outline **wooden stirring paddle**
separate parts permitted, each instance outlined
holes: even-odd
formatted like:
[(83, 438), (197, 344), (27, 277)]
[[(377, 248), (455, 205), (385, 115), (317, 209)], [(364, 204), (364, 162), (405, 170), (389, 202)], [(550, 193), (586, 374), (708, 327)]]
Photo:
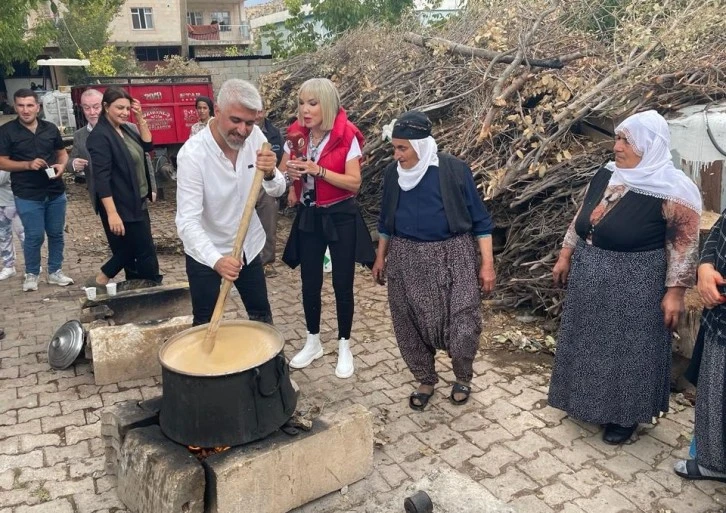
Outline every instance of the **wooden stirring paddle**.
[[(241, 260), (242, 258), (242, 247), (246, 236), (262, 183), (264, 173), (256, 168), (253, 180), (242, 215), (235, 239), (231, 256)], [(220, 291), (206, 335), (202, 344), (202, 350), (209, 355), (214, 349), (216, 337), (224, 310), (224, 306), (233, 282), (224, 278), (220, 290)], [(271, 145), (267, 142), (262, 145), (262, 150), (271, 150)]]

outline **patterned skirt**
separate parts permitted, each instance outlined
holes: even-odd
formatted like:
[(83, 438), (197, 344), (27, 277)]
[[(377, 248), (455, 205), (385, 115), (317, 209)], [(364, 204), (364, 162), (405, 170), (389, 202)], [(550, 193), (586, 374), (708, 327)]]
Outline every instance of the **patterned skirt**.
[(565, 411), (572, 417), (595, 424), (615, 423), (623, 426), (651, 422), (653, 417), (668, 411), (671, 358), (671, 334), (665, 326), (660, 304), (665, 292), (666, 258), (664, 249), (633, 253), (607, 251), (579, 241), (572, 258), (567, 292), (549, 392), (549, 405)]
[(726, 472), (726, 346), (716, 340), (718, 333), (711, 330), (706, 330), (704, 338), (704, 351), (698, 379), (696, 403), (695, 431), (697, 460), (699, 464), (711, 470), (719, 472)]

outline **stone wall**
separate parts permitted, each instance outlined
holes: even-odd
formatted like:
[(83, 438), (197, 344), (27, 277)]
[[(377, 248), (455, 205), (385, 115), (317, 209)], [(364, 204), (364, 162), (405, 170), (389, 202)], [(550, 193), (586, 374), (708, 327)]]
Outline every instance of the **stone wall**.
[(273, 64), (271, 56), (242, 56), (238, 57), (197, 57), (196, 60), (200, 66), (207, 69), (212, 78), (215, 96), (223, 82), (229, 79), (234, 78), (244, 79), (256, 84), (259, 76), (271, 71)]

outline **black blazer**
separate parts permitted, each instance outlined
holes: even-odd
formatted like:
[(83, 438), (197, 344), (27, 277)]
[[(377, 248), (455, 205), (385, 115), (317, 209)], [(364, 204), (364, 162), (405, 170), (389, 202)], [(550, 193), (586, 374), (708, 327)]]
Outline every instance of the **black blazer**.
[[(101, 198), (112, 197), (119, 215), (123, 221), (129, 222), (140, 221), (144, 219), (143, 205), (145, 199), (139, 197), (139, 185), (132, 157), (122, 139), (105, 116), (101, 115), (97, 124), (89, 135), (87, 142), (87, 148), (90, 155), (93, 167), (93, 172), (89, 181), (89, 192), (93, 200), (96, 213), (102, 208)], [(131, 137), (140, 145), (144, 152), (153, 151), (153, 143), (144, 142), (134, 130), (131, 125), (121, 125), (125, 137)], [(147, 158), (144, 162), (146, 178), (149, 185), (147, 198), (151, 199), (152, 191), (150, 173)]]

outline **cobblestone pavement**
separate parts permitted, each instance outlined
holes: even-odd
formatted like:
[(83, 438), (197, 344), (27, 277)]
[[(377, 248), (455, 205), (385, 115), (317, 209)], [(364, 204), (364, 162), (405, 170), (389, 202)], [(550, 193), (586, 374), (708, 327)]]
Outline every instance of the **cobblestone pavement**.
[[(672, 411), (655, 426), (641, 426), (638, 442), (616, 448), (603, 444), (597, 427), (572, 421), (545, 404), (552, 358), (483, 348), (476, 360), (472, 400), (461, 408), (447, 402), (448, 385), (442, 381), (425, 413), (413, 412), (406, 404), (414, 383), (400, 357), (391, 328), (385, 288), (373, 285), (368, 272), (360, 270), (356, 278), (357, 312), (353, 331), (356, 375), (348, 380), (338, 380), (333, 374), (336, 358), (334, 308), (329, 278), (325, 286), (322, 338), (326, 349), (325, 356), (307, 369), (292, 372), (302, 391), (301, 405), (316, 405), (328, 410), (358, 402), (374, 412), (377, 433), (373, 472), (365, 480), (350, 486), (346, 493), (333, 493), (304, 507), (298, 512), (373, 511), (434, 468), (450, 468), (474, 478), (498, 499), (512, 505), (515, 511), (543, 513), (558, 511), (569, 513), (648, 512), (698, 513), (726, 512), (726, 484), (687, 482), (673, 475), (673, 460), (686, 454), (694, 411), (672, 402)], [(104, 409), (120, 401), (148, 399), (160, 393), (159, 381), (155, 378), (96, 387), (89, 362), (59, 372), (48, 367), (46, 351), (50, 336), (65, 321), (79, 317), (80, 287), (61, 289), (41, 282), (38, 292), (22, 293), (20, 276), (0, 283), (0, 325), (8, 334), (0, 344), (0, 513), (80, 513), (125, 511), (115, 492), (115, 479), (104, 474), (99, 418)], [(70, 184), (65, 271), (79, 282), (96, 271), (105, 257), (105, 239), (81, 185)], [(298, 273), (278, 265), (279, 275), (269, 280), (270, 296), (276, 323), (292, 347), (299, 348), (305, 336)], [(159, 259), (168, 283), (185, 280), (183, 259), (174, 240), (173, 203), (160, 203), (152, 208), (154, 231), (164, 250)], [(454, 380), (447, 358), (438, 359), (444, 381)], [(241, 308), (238, 296), (229, 309), (231, 315)], [(290, 223), (282, 220), (281, 231)]]

